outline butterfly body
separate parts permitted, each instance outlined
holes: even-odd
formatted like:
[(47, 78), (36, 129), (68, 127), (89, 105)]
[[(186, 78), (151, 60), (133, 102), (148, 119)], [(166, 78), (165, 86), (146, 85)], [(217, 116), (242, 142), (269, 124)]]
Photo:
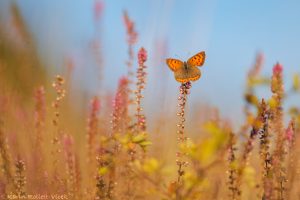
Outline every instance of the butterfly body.
[(186, 61), (182, 62), (181, 60), (169, 58), (170, 59), (166, 59), (166, 62), (170, 69), (174, 72), (174, 76), (177, 82), (185, 83), (189, 81), (194, 81), (198, 80), (201, 76), (201, 72), (198, 67), (203, 65), (205, 60), (205, 52), (203, 51), (193, 56)]
[(188, 70), (188, 67), (187, 62), (184, 62), (184, 69), (187, 70)]

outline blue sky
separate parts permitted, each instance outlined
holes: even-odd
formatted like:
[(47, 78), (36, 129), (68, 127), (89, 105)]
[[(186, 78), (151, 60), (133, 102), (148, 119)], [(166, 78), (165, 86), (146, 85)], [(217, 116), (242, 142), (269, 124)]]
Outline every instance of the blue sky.
[[(159, 95), (166, 95), (165, 107), (174, 108), (176, 92), (179, 84), (175, 82), (172, 74), (162, 60), (157, 60), (158, 44), (163, 43), (167, 45), (167, 53), (161, 56), (178, 58), (183, 60), (200, 51), (205, 50), (207, 55), (206, 64), (201, 68), (202, 77), (199, 81), (193, 84), (192, 93), (190, 98), (191, 104), (200, 102), (213, 104), (221, 108), (221, 112), (232, 117), (241, 114), (242, 98), (247, 70), (253, 64), (256, 53), (260, 51), (264, 53), (266, 60), (263, 73), (271, 75), (272, 66), (278, 61), (285, 66), (285, 78), (288, 82), (293, 73), (300, 71), (300, 61), (299, 57), (300, 47), (300, 11), (300, 2), (272, 0), (263, 1), (255, 0), (250, 1), (192, 0), (187, 1), (177, 0), (152, 1), (132, 0), (110, 0), (104, 1), (104, 11), (102, 20), (95, 24), (93, 16), (93, 0), (46, 0), (40, 1), (32, 0), (18, 1), (18, 3), (33, 33), (37, 39), (41, 56), (46, 61), (49, 71), (58, 72), (62, 66), (66, 56), (74, 56), (78, 64), (73, 81), (76, 87), (82, 87), (93, 93), (99, 93), (99, 84), (97, 72), (89, 47), (91, 40), (98, 37), (101, 41), (105, 69), (103, 73), (104, 81), (102, 87), (108, 88), (112, 91), (116, 88), (119, 77), (126, 74), (126, 68), (124, 64), (127, 58), (127, 48), (125, 40), (125, 30), (122, 19), (123, 10), (127, 10), (130, 16), (135, 22), (139, 37), (135, 51), (143, 45), (148, 51), (149, 57), (148, 68), (149, 74), (146, 95), (150, 99)], [(0, 11), (4, 13), (10, 0), (5, 0), (0, 3)], [(150, 109), (154, 106), (152, 100), (146, 103)], [(161, 88), (168, 92), (159, 93), (157, 88)]]

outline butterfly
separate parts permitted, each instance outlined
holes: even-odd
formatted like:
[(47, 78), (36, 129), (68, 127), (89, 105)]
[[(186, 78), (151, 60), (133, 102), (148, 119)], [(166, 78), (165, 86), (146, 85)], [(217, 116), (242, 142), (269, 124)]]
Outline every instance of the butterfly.
[(205, 60), (205, 51), (201, 51), (203, 52), (198, 53), (190, 58), (185, 62), (182, 62), (181, 60), (170, 58), (166, 59), (166, 62), (170, 69), (174, 72), (174, 76), (176, 80), (177, 81), (183, 83), (189, 82), (190, 81), (194, 81), (198, 80), (201, 76), (201, 73), (198, 67), (202, 66), (204, 64)]

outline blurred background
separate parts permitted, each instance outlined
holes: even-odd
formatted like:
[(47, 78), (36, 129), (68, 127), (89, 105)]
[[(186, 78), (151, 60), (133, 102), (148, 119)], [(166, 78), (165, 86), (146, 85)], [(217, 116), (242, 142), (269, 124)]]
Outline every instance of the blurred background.
[[(278, 0), (272, 1), (261, 1), (255, 0), (247, 2), (235, 1), (199, 0), (179, 1), (181, 0), (147, 1), (132, 0), (122, 1), (112, 0), (108, 1), (92, 0), (45, 0), (41, 1), (29, 0), (24, 1), (0, 0), (0, 65), (5, 66), (0, 72), (2, 76), (1, 84), (12, 84), (22, 92), (31, 94), (29, 88), (38, 82), (43, 82), (47, 76), (50, 81), (55, 74), (61, 74), (66, 77), (70, 84), (71, 91), (69, 95), (77, 107), (82, 107), (80, 103), (95, 95), (105, 95), (114, 94), (120, 77), (127, 74), (126, 62), (128, 58), (126, 38), (126, 30), (122, 14), (127, 11), (129, 16), (135, 23), (135, 28), (138, 33), (138, 40), (134, 48), (135, 57), (138, 49), (143, 46), (148, 52), (147, 70), (148, 74), (144, 103), (147, 117), (151, 121), (152, 114), (158, 111), (173, 114), (177, 99), (179, 83), (174, 80), (173, 75), (165, 63), (165, 58), (170, 57), (184, 60), (201, 51), (206, 51), (207, 58), (202, 70), (202, 78), (193, 84), (189, 101), (189, 110), (194, 109), (200, 105), (204, 106), (208, 104), (220, 108), (221, 114), (235, 120), (241, 120), (243, 104), (243, 92), (245, 88), (245, 80), (248, 70), (255, 62), (256, 53), (262, 52), (264, 56), (264, 63), (263, 74), (270, 76), (273, 65), (279, 61), (284, 67), (284, 77), (288, 85), (293, 73), (299, 72), (300, 33), (299, 16), (300, 1), (283, 2)], [(12, 54), (18, 54), (21, 59), (5, 62)], [(28, 64), (26, 69), (20, 65)], [(137, 65), (135, 59), (134, 72)]]

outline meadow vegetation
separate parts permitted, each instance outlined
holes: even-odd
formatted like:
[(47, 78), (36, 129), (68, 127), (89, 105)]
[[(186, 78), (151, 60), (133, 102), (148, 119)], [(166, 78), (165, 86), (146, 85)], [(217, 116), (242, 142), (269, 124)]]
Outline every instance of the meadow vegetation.
[[(253, 65), (246, 76), (246, 84), (244, 98), (244, 121), (240, 126), (219, 115), (218, 108), (202, 110), (199, 114), (202, 118), (202, 125), (187, 123), (189, 119), (187, 114), (189, 105), (189, 94), (194, 92), (192, 86), (198, 82), (178, 84), (178, 95), (173, 98), (178, 100), (178, 106), (174, 108), (177, 123), (170, 123), (166, 120), (151, 120), (161, 126), (168, 127), (168, 134), (157, 134), (148, 130), (148, 120), (143, 109), (144, 91), (147, 87), (147, 69), (151, 67), (147, 65), (147, 50), (142, 47), (137, 47), (138, 33), (137, 28), (127, 12), (123, 15), (128, 47), (128, 59), (125, 66), (129, 73), (119, 78), (118, 87), (112, 96), (94, 96), (88, 102), (87, 109), (81, 112), (74, 111), (72, 101), (68, 95), (70, 90), (69, 82), (72, 72), (51, 77), (44, 70), (42, 61), (38, 59), (37, 47), (16, 5), (12, 4), (10, 25), (16, 35), (9, 34), (0, 27), (0, 163), (1, 167), (0, 180), (0, 199), (30, 199), (34, 196), (51, 195), (72, 200), (131, 200), (135, 199), (164, 200), (227, 199), (293, 200), (300, 199), (299, 179), (300, 127), (300, 105), (286, 107), (284, 103), (289, 96), (300, 92), (300, 79), (298, 75), (292, 77), (292, 88), (285, 88), (283, 79), (284, 67), (279, 63), (274, 63), (273, 70), (267, 77), (260, 74), (263, 66), (263, 54), (258, 54)], [(257, 95), (257, 90), (262, 87), (269, 88), (271, 97)], [(189, 130), (196, 130), (198, 138), (189, 136)], [(172, 155), (162, 153), (164, 148), (170, 149)], [(161, 141), (176, 141), (176, 145), (166, 142)], [(159, 119), (168, 118), (162, 114)]]

